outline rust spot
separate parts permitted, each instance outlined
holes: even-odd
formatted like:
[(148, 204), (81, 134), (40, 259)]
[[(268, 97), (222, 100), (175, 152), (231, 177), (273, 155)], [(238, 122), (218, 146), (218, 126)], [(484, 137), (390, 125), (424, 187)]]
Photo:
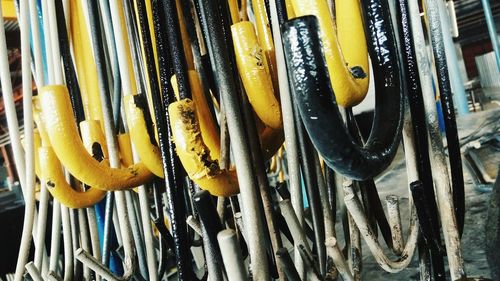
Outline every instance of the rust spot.
[(263, 60), (262, 49), (259, 47), (255, 47), (251, 50), (250, 55), (250, 56), (256, 59), (256, 65), (259, 67), (263, 67)]

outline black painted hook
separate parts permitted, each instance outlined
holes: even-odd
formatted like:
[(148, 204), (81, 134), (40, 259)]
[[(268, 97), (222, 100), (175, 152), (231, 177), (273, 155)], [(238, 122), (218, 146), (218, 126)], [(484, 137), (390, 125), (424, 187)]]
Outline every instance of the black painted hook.
[(330, 167), (347, 177), (357, 180), (366, 180), (374, 177), (384, 170), (391, 162), (400, 143), (401, 133), (404, 117), (404, 101), (400, 68), (398, 62), (398, 56), (391, 23), (387, 1), (375, 0), (364, 0), (364, 14), (370, 36), (368, 40), (375, 80), (376, 100), (375, 116), (370, 136), (364, 146), (358, 145), (346, 128), (337, 106), (332, 88), (329, 82), (329, 76), (318, 32), (319, 28), (316, 17), (310, 16), (300, 17), (285, 23), (283, 27), (284, 48), (292, 91), (305, 126), (315, 146)]

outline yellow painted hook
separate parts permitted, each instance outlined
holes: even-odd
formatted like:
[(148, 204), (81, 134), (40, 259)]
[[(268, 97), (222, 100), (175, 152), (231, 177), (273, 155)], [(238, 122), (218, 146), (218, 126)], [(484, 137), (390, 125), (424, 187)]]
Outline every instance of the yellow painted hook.
[(38, 156), (41, 162), (45, 164), (41, 172), (41, 181), (43, 181), (51, 194), (66, 207), (73, 208), (83, 208), (92, 206), (104, 198), (106, 192), (95, 188), (91, 188), (84, 192), (75, 190), (67, 183), (62, 170), (62, 166), (54, 152), (52, 147), (40, 147), (38, 151)]
[[(209, 191), (212, 195), (221, 196), (230, 196), (239, 192), (239, 188), (236, 173), (234, 169), (226, 171), (220, 169), (218, 162), (220, 159), (220, 137), (208, 107), (197, 73), (192, 70), (188, 72), (192, 93), (193, 101), (186, 99), (172, 103), (169, 107), (169, 112), (171, 120), (171, 126), (173, 133), (173, 140), (176, 146), (176, 151), (183, 165), (191, 179), (203, 189)], [(269, 159), (279, 148), (283, 142), (283, 131), (265, 127), (259, 131), (264, 159)], [(172, 79), (173, 88), (177, 91), (176, 80)]]
[(71, 105), (66, 87), (62, 85), (53, 85), (40, 88), (39, 95), (42, 111), (42, 117), (48, 137), (56, 155), (63, 165), (71, 174), (84, 183), (95, 188), (106, 190), (120, 190), (134, 187), (143, 184), (152, 178), (152, 174), (143, 163), (138, 163), (126, 168), (119, 169), (115, 168), (111, 168), (103, 162), (99, 162), (92, 158), (87, 152), (83, 144), (79, 138), (77, 128), (73, 120), (71, 109)]
[(91, 120), (103, 120), (102, 116), (101, 105), (97, 80), (97, 69), (93, 55), (91, 42), (81, 2), (79, 0), (75, 1), (70, 1), (70, 24), (72, 44), (73, 48), (76, 68), (85, 116)]
[[(52, 195), (56, 199), (62, 204), (70, 208), (84, 208), (92, 206), (103, 199), (106, 193), (105, 191), (95, 188), (91, 188), (86, 191), (75, 190), (67, 181), (63, 172), (63, 168), (61, 164), (50, 145), (47, 134), (41, 135), (38, 130), (34, 132), (35, 146), (35, 170), (37, 175), (41, 182), (45, 183), (46, 188)], [(95, 143), (104, 144), (104, 136), (101, 131), (99, 121), (93, 120), (82, 122), (81, 127), (82, 137), (87, 151), (91, 152)], [(44, 131), (44, 125), (38, 117), (37, 122), (39, 130)], [(104, 156), (108, 154), (105, 146), (101, 145), (100, 153)], [(38, 101), (35, 101), (35, 105), (38, 105)]]
[(274, 129), (282, 129), (282, 118), (280, 105), (274, 93), (272, 77), (266, 62), (266, 58), (257, 40), (254, 28), (252, 23), (248, 21), (242, 21), (231, 26), (232, 35), (238, 70), (248, 97), (249, 101), (258, 117), (266, 125)]
[(208, 191), (213, 195), (218, 196), (230, 196), (239, 192), (238, 182), (235, 170), (221, 170), (217, 161), (212, 159), (209, 148), (205, 144), (203, 140), (197, 115), (195, 109), (194, 102), (189, 99), (185, 99), (175, 102), (169, 105), (168, 109), (171, 120), (171, 126), (173, 134), (173, 140), (176, 145), (176, 151), (186, 171), (191, 179), (202, 188)]
[(132, 95), (125, 95), (123, 100), (127, 121), (129, 128), (129, 133), (137, 152), (145, 166), (154, 174), (159, 177), (164, 178), (161, 155), (158, 146), (154, 145), (151, 141), (145, 121), (143, 109), (138, 106), (135, 99), (138, 96)]
[(258, 36), (259, 44), (262, 48), (264, 54), (269, 68), (269, 73), (274, 84), (274, 88), (277, 92), (278, 88), (277, 66), (274, 48), (274, 44), (269, 22), (268, 14), (266, 10), (266, 6), (264, 0), (252, 0), (252, 5), (255, 16), (256, 27)]
[(363, 25), (359, 0), (336, 0), (335, 5), (337, 25), (333, 19), (326, 0), (314, 0), (308, 1), (296, 0), (292, 0), (293, 8), (296, 16), (314, 15), (318, 18), (323, 48), (332, 84), (338, 104), (344, 107), (351, 107), (357, 105), (363, 100), (367, 93), (369, 81), (369, 68), (367, 47)]

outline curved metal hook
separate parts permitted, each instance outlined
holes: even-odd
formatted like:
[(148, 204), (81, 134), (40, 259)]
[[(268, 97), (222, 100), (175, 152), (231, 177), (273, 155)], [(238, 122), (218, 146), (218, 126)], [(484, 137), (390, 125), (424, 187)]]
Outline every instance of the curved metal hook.
[[(252, 23), (248, 21), (236, 23), (231, 26), (231, 31), (238, 70), (250, 102), (259, 119), (266, 125), (274, 129), (280, 129), (283, 127), (281, 109), (279, 102), (275, 95), (270, 65), (267, 56), (268, 52), (263, 55), (263, 51), (256, 35), (254, 27)], [(274, 58), (274, 46), (272, 55)], [(259, 38), (261, 42), (265, 40)]]
[(196, 116), (193, 102), (189, 99), (184, 99), (169, 105), (169, 113), (171, 117), (171, 124), (173, 135), (173, 139), (176, 145), (176, 151), (182, 163), (191, 179), (214, 195), (221, 196), (230, 196), (239, 192), (238, 182), (235, 170), (228, 170), (224, 171), (220, 170), (218, 163), (209, 157), (210, 151), (203, 141), (200, 131), (199, 124)]
[(124, 169), (111, 168), (104, 163), (98, 162), (89, 155), (79, 138), (77, 129), (70, 112), (71, 106), (66, 87), (61, 85), (53, 85), (40, 88), (39, 93), (42, 111), (42, 116), (50, 143), (53, 148), (55, 153), (61, 162), (68, 170), (71, 174), (84, 183), (95, 188), (106, 190), (118, 190), (135, 187), (149, 181), (153, 174), (141, 163), (135, 164)]
[(366, 16), (371, 32), (370, 41), (376, 84), (376, 101), (375, 118), (370, 136), (364, 146), (359, 146), (348, 132), (338, 109), (329, 80), (327, 69), (318, 32), (318, 20), (312, 16), (301, 17), (285, 23), (283, 35), (285, 51), (293, 93), (305, 126), (315, 146), (330, 167), (340, 173), (353, 179), (360, 180), (370, 179), (377, 175), (389, 165), (400, 143), (403, 120), (404, 99), (396, 49), (386, 3), (379, 0), (371, 0), (370, 9), (366, 9)]
[(318, 18), (319, 30), (327, 65), (330, 75), (330, 80), (335, 93), (337, 103), (345, 107), (351, 107), (357, 105), (363, 100), (367, 93), (369, 81), (369, 68), (366, 41), (364, 34), (363, 22), (360, 13), (360, 7), (359, 0), (347, 0), (335, 1), (336, 16), (339, 23), (337, 28), (330, 13), (329, 5), (326, 0), (307, 1), (293, 0), (292, 3), (296, 16), (314, 15)]

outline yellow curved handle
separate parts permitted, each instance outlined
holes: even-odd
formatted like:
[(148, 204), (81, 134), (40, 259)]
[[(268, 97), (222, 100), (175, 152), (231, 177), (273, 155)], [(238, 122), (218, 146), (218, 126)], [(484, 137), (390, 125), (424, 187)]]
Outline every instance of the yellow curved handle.
[[(35, 147), (35, 166), (41, 167), (36, 172), (41, 182), (44, 182), (49, 192), (59, 201), (64, 205), (71, 208), (83, 208), (92, 206), (104, 198), (106, 192), (102, 190), (91, 188), (84, 192), (73, 189), (67, 182), (62, 170), (63, 168), (53, 151), (52, 147), (48, 145), (49, 139), (43, 139), (44, 145), (43, 147), (40, 134), (35, 132)], [(100, 128), (99, 121), (95, 120), (81, 122), (81, 128), (82, 138), (87, 151), (92, 152), (94, 143), (99, 143), (103, 157), (107, 157), (107, 150), (104, 144), (104, 136)], [(40, 164), (41, 160), (43, 164), (43, 169)], [(42, 127), (42, 123), (37, 123)], [(47, 138), (47, 135), (42, 136)]]
[(90, 34), (88, 31), (82, 6), (81, 0), (77, 0), (75, 1), (70, 1), (70, 21), (72, 42), (74, 54), (76, 69), (78, 77), (84, 111), (87, 119), (96, 120), (102, 120), (101, 101), (99, 96), (97, 70), (92, 51), (92, 46), (90, 40)]
[(308, 1), (296, 0), (292, 0), (293, 8), (296, 16), (314, 15), (318, 18), (320, 29), (320, 35), (322, 40), (324, 53), (326, 59), (332, 85), (335, 92), (336, 99), (338, 104), (344, 107), (351, 107), (357, 105), (363, 100), (367, 93), (369, 81), (369, 69), (367, 48), (361, 15), (359, 0), (345, 0), (335, 1), (338, 28), (333, 20), (326, 0), (314, 0)]
[(244, 21), (231, 25), (231, 30), (236, 57), (237, 66), (244, 86), (251, 105), (258, 116), (264, 124), (274, 129), (278, 129), (282, 128), (282, 118), (280, 105), (274, 94), (272, 80), (263, 55), (262, 50), (257, 40), (254, 28), (252, 22)]
[(127, 95), (123, 99), (127, 122), (129, 129), (129, 133), (139, 156), (140, 156), (142, 163), (154, 174), (159, 177), (164, 177), (163, 171), (162, 160), (158, 146), (152, 144), (148, 132), (144, 117), (144, 113), (142, 109), (138, 107), (134, 99), (135, 96)]
[(218, 164), (217, 160), (212, 160), (209, 149), (204, 143), (195, 109), (194, 102), (189, 99), (185, 99), (175, 102), (169, 105), (168, 109), (171, 119), (171, 126), (173, 134), (173, 140), (176, 146), (176, 152), (190, 178), (203, 189), (209, 191), (212, 195), (219, 196), (232, 196), (239, 192), (239, 188), (235, 170), (221, 170)]
[(239, 9), (238, 4), (238, 0), (228, 0), (228, 4), (231, 18), (233, 24), (239, 22), (240, 20)]
[(108, 167), (105, 163), (99, 162), (94, 159), (87, 153), (85, 148), (78, 136), (78, 132), (71, 113), (71, 105), (66, 87), (62, 85), (53, 85), (40, 88), (39, 93), (40, 101), (42, 109), (42, 117), (48, 137), (56, 155), (63, 165), (71, 174), (84, 183), (95, 188), (106, 190), (120, 190), (134, 187), (143, 184), (152, 178), (152, 174), (143, 163), (135, 164), (129, 167), (121, 169)]
[(278, 84), (277, 71), (277, 66), (274, 48), (274, 43), (270, 27), (268, 15), (266, 11), (266, 6), (264, 0), (252, 0), (252, 7), (254, 12), (257, 32), (259, 43), (263, 50), (273, 83), (275, 89), (277, 92), (279, 88)]
[(92, 206), (104, 198), (107, 192), (95, 188), (91, 188), (84, 192), (75, 190), (67, 183), (62, 170), (62, 166), (51, 147), (40, 147), (38, 151), (38, 156), (41, 162), (45, 164), (41, 172), (41, 181), (45, 183), (48, 190), (52, 195), (55, 198), (68, 208), (84, 208)]
[[(212, 195), (223, 196), (228, 196), (233, 195), (239, 192), (237, 177), (234, 170), (224, 171), (220, 170), (218, 163), (220, 156), (220, 137), (210, 112), (208, 103), (203, 93), (201, 84), (196, 71), (188, 71), (193, 100), (185, 99), (174, 103), (169, 106), (174, 143), (176, 144), (176, 151), (183, 165), (191, 179), (197, 183), (201, 188), (209, 191)], [(268, 159), (275, 154), (283, 142), (284, 138), (283, 131), (267, 127), (263, 127), (260, 131), (260, 137), (264, 159)], [(173, 90), (177, 90), (175, 77), (172, 77)]]
[[(191, 90), (192, 98), (196, 108), (196, 112), (203, 140), (210, 151), (210, 155), (213, 160), (220, 160), (220, 138), (218, 130), (216, 127), (215, 122), (210, 111), (208, 103), (202, 89), (201, 82), (196, 71), (192, 70), (188, 70), (188, 76)], [(172, 75), (171, 81), (175, 96), (179, 100), (178, 86), (176, 76)]]

